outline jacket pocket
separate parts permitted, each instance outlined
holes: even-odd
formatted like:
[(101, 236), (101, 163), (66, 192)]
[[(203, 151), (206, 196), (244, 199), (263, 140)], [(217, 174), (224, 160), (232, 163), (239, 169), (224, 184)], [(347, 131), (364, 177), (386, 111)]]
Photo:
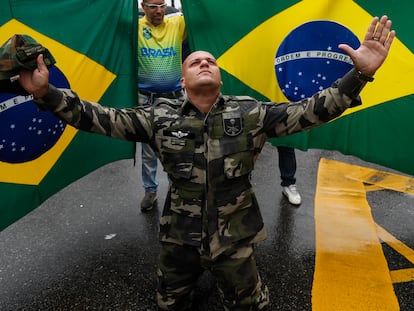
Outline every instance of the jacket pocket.
[(163, 164), (164, 169), (167, 173), (173, 177), (178, 178), (191, 179), (192, 173), (194, 158), (195, 144), (193, 139), (184, 138), (168, 137), (161, 135), (156, 135), (156, 141), (160, 151), (160, 158)]

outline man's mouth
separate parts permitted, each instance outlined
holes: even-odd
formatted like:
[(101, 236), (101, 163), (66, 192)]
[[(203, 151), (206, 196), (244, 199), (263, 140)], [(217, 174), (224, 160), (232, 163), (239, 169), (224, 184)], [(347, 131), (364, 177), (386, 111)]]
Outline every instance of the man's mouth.
[(200, 75), (204, 73), (208, 73), (211, 74), (211, 71), (205, 70), (201, 71), (200, 71), (198, 75)]

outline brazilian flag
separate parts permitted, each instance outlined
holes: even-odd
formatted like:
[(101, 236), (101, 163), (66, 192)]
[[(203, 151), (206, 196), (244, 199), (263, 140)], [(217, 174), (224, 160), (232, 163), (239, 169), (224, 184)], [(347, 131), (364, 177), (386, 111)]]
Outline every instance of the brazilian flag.
[(350, 109), (343, 115), (330, 123), (306, 132), (270, 140), (273, 145), (288, 145), (304, 150), (311, 148), (335, 150), (414, 176), (414, 146), (412, 142), (414, 107), (414, 41), (411, 24), (414, 3), (408, 0), (373, 1), (367, 0), (285, 0), (281, 1), (269, 0), (252, 1), (247, 0), (224, 1), (220, 0), (182, 0), (191, 49), (208, 51), (215, 55), (222, 70), (223, 94), (249, 95), (261, 100), (269, 100), (279, 102), (300, 100), (326, 87), (353, 67), (352, 61), (336, 46), (340, 43), (346, 43), (355, 48), (359, 46), (374, 16), (388, 15), (397, 34), (387, 59), (375, 75), (375, 82), (367, 85), (361, 94), (363, 105)]
[[(136, 29), (138, 12), (136, 2), (128, 0), (102, 0), (98, 1), (68, 0), (51, 1), (47, 0), (3, 0), (0, 5), (0, 42), (5, 42), (15, 34), (26, 34), (47, 48), (56, 60), (56, 64), (50, 70), (50, 82), (58, 87), (74, 89), (81, 98), (114, 107), (133, 107), (136, 103), (136, 51), (137, 33)], [(135, 143), (121, 141), (107, 137), (78, 131), (56, 118), (49, 112), (39, 110), (30, 97), (2, 93), (0, 97), (0, 231), (35, 208), (52, 195), (70, 183), (105, 164), (121, 159), (134, 158)]]

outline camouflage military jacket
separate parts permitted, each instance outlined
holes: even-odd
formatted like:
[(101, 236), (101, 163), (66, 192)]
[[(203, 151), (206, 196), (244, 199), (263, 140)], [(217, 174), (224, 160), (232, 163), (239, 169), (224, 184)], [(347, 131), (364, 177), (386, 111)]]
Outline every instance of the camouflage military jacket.
[(355, 101), (343, 93), (350, 94), (336, 85), (298, 103), (284, 103), (280, 104), (260, 102), (245, 96), (226, 96), (220, 95), (208, 114), (201, 113), (188, 99), (178, 103), (167, 99), (158, 99), (152, 107), (140, 107), (125, 109), (106, 108), (96, 104), (81, 100), (71, 91), (60, 91), (51, 86), (47, 95), (37, 103), (46, 107), (75, 127), (84, 130), (127, 140), (149, 143), (156, 151), (170, 179), (170, 186), (160, 223), (160, 240), (199, 247), (214, 257), (236, 243), (255, 242), (265, 238), (264, 223), (249, 179), (256, 158), (267, 138), (281, 136), (308, 129), (331, 120), (339, 115)]

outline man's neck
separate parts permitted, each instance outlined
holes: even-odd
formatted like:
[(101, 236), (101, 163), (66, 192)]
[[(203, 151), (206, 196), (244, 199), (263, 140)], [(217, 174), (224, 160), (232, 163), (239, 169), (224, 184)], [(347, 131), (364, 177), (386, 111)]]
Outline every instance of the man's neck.
[(190, 102), (199, 110), (204, 113), (208, 113), (216, 101), (220, 93), (214, 93), (208, 92), (210, 93), (198, 92), (200, 93), (194, 92), (192, 93), (187, 91), (187, 96)]

